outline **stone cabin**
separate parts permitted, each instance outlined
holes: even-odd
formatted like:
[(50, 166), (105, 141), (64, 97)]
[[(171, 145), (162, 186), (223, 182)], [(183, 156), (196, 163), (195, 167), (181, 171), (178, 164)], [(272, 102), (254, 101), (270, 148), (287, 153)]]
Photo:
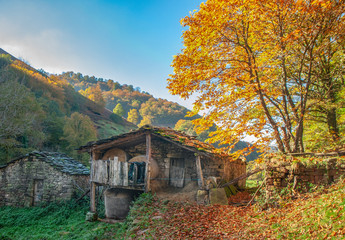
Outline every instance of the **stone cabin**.
[[(191, 182), (195, 182), (196, 187), (195, 192), (199, 188), (201, 189), (205, 187), (206, 178), (213, 177), (227, 181), (246, 173), (246, 165), (244, 161), (240, 160), (232, 160), (228, 157), (217, 154), (213, 146), (200, 141), (193, 137), (178, 131), (167, 128), (155, 127), (147, 125), (136, 130), (106, 139), (91, 142), (86, 145), (79, 148), (79, 152), (88, 152), (91, 157), (90, 193), (91, 205), (91, 212), (95, 212), (95, 195), (97, 186), (104, 186), (109, 189), (115, 189), (125, 191), (149, 191), (157, 193), (165, 189), (170, 188), (181, 189)], [(239, 186), (245, 186), (245, 180), (239, 182)]]
[(34, 151), (30, 153), (13, 160), (5, 165), (0, 167), (0, 206), (8, 205), (17, 206), (33, 206), (43, 202), (49, 202), (70, 199), (74, 193), (78, 191), (83, 192), (89, 189), (89, 177), (90, 171), (84, 165), (62, 153), (54, 152), (42, 152)]

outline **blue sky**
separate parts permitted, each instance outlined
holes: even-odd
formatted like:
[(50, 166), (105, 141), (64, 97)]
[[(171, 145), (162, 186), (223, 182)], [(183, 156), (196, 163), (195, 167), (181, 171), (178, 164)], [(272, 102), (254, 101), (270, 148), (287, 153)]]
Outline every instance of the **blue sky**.
[(0, 0), (0, 47), (17, 57), (24, 59), (34, 67), (43, 69), (52, 73), (59, 73), (69, 71), (80, 72), (85, 75), (100, 77), (107, 79), (112, 79), (121, 83), (131, 84), (158, 97), (177, 102), (191, 109), (191, 101), (184, 101), (168, 93), (166, 79), (173, 70), (170, 66), (174, 55), (178, 54), (183, 47), (181, 39), (183, 28), (180, 24), (179, 20), (200, 6), (201, 0), (66, 0)]

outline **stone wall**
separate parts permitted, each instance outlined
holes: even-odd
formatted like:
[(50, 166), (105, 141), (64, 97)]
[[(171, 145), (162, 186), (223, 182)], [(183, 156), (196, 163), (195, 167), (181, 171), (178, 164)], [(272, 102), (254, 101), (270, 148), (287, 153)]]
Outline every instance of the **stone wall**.
[(266, 186), (267, 194), (270, 195), (275, 191), (279, 191), (289, 186), (297, 191), (307, 191), (314, 185), (320, 185), (329, 184), (335, 181), (341, 177), (345, 177), (345, 161), (337, 158), (329, 158), (327, 159), (320, 159), (312, 161), (308, 160), (304, 162), (286, 162), (279, 160), (272, 161), (272, 160), (267, 163), (266, 172)]
[(57, 170), (49, 164), (40, 160), (33, 156), (29, 156), (18, 160), (11, 163), (5, 167), (0, 169), (0, 205), (27, 206), (36, 205), (42, 202), (49, 202), (70, 199), (72, 195), (79, 187), (80, 192), (88, 188), (88, 175), (71, 175)]

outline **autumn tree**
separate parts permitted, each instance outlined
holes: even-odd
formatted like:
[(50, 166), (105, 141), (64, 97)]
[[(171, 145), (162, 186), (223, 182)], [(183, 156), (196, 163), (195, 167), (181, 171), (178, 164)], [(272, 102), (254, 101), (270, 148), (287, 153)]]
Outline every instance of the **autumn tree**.
[(105, 101), (103, 97), (102, 91), (99, 85), (97, 85), (93, 87), (88, 87), (88, 88), (84, 90), (80, 90), (79, 93), (80, 93), (84, 96), (97, 103), (103, 107), (105, 106)]
[(125, 111), (120, 103), (119, 102), (113, 110), (113, 114), (114, 113), (118, 115), (123, 117), (125, 115)]
[[(304, 152), (303, 137), (305, 116), (308, 111), (308, 104), (312, 83), (321, 80), (313, 75), (319, 63), (317, 56), (326, 50), (329, 42), (325, 39), (334, 39), (334, 45), (340, 44), (344, 36), (342, 28), (344, 15), (344, 1), (318, 0), (313, 1), (275, 0), (224, 1), (220, 0), (209, 0), (200, 5), (200, 10), (193, 13), (182, 20), (182, 25), (188, 28), (183, 34), (185, 48), (173, 60), (174, 73), (168, 80), (168, 87), (172, 94), (177, 94), (184, 98), (188, 98), (193, 94), (197, 92), (192, 114), (203, 113), (203, 117), (194, 121), (200, 131), (208, 128), (216, 122), (217, 130), (212, 133), (211, 141), (230, 146), (229, 150), (241, 139), (247, 136), (254, 136), (257, 140), (250, 148), (256, 147), (264, 150), (269, 143), (275, 143), (281, 152)], [(243, 149), (234, 155), (240, 154), (249, 149)]]
[(131, 122), (136, 125), (139, 123), (139, 116), (140, 118), (138, 111), (135, 109), (131, 109), (128, 114), (127, 121)]
[(152, 125), (152, 117), (150, 116), (144, 116), (140, 123), (139, 123), (138, 127), (141, 127), (145, 125)]

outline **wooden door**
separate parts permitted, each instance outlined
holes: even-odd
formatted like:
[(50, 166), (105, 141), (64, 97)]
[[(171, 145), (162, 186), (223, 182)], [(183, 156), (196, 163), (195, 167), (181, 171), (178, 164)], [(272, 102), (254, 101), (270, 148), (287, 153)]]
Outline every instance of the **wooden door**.
[(184, 159), (182, 158), (171, 158), (170, 161), (170, 171), (169, 175), (170, 181), (170, 185), (176, 187), (183, 187), (184, 185), (184, 176), (185, 172), (184, 163)]
[(33, 185), (33, 204), (31, 205), (36, 205), (43, 200), (43, 191), (44, 187), (43, 184), (43, 180), (41, 179), (35, 179)]

